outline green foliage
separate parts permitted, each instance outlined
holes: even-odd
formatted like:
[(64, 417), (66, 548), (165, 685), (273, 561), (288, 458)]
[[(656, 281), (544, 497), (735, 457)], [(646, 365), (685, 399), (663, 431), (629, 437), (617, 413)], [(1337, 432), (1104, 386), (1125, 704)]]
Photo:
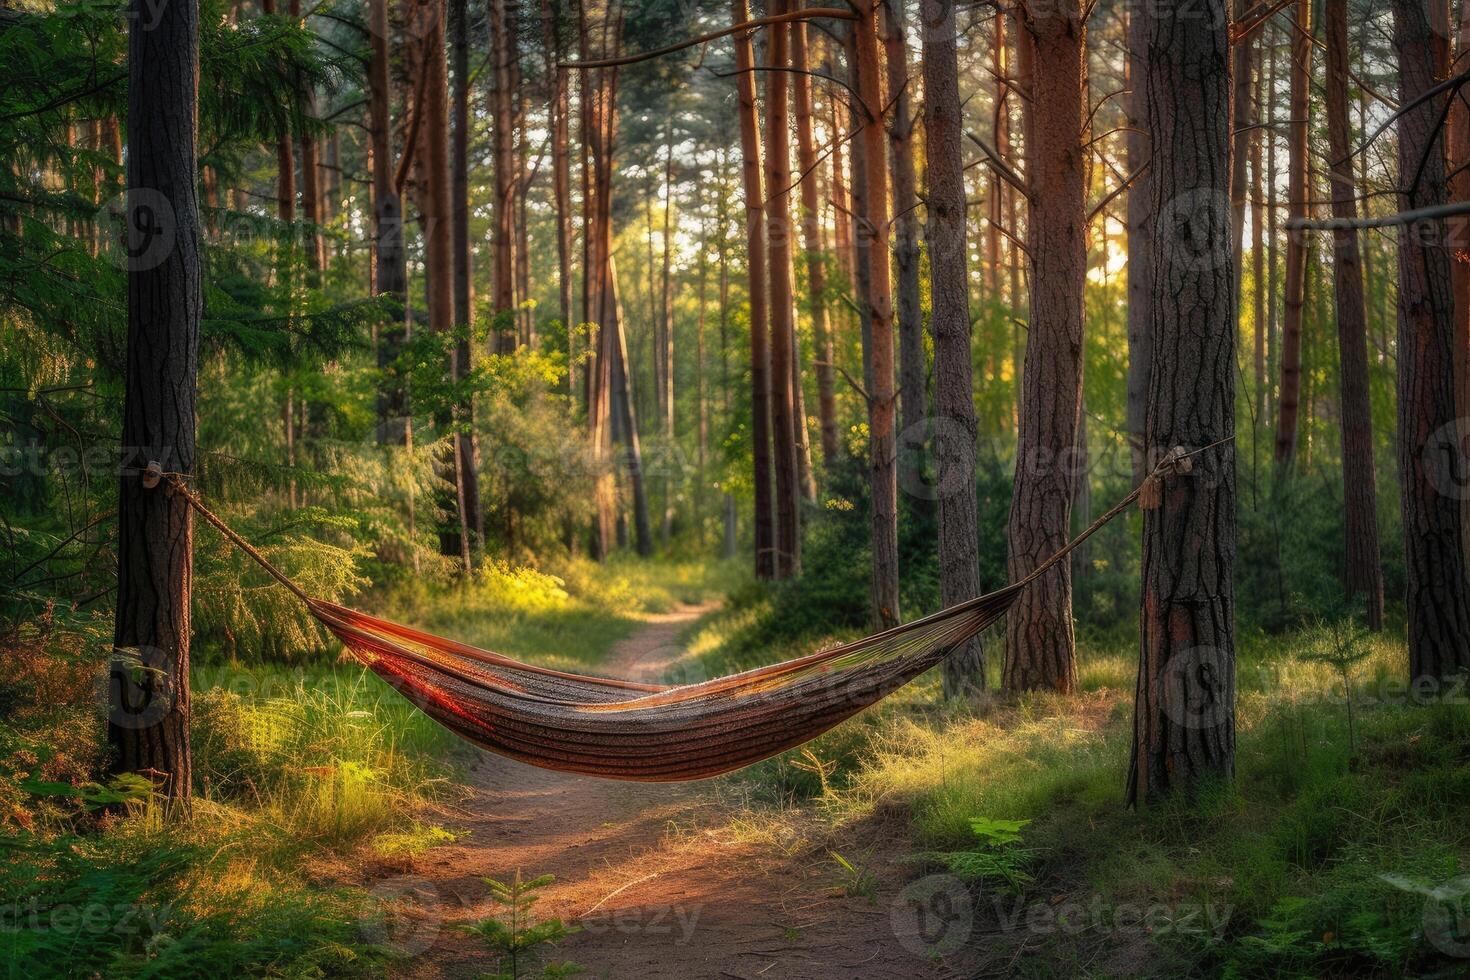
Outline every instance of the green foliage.
[[(479, 939), (501, 956), (501, 972), (486, 975), (487, 980), (521, 980), (543, 952), (543, 947), (555, 946), (576, 930), (557, 918), (540, 920), (532, 909), (539, 896), (535, 893), (553, 882), (554, 876), (544, 875), (524, 881), (519, 870), (509, 884), (492, 878), (481, 879), (490, 887), (489, 897), (502, 908), (502, 912), (462, 927), (463, 931)], [(566, 977), (583, 971), (575, 964), (563, 962), (544, 965), (541, 975), (545, 977)]]
[(872, 852), (861, 855), (855, 863), (834, 850), (829, 850), (829, 855), (836, 866), (836, 877), (838, 885), (846, 897), (861, 897), (870, 905), (875, 904), (877, 895), (877, 875), (868, 865)]
[(1034, 851), (1021, 845), (1021, 831), (1031, 820), (1001, 820), (976, 817), (970, 821), (970, 828), (978, 843), (970, 850), (939, 852), (924, 852), (914, 856), (919, 860), (938, 864), (966, 882), (997, 887), (1013, 892), (1032, 882), (1034, 878), (1027, 869), (1037, 858)]

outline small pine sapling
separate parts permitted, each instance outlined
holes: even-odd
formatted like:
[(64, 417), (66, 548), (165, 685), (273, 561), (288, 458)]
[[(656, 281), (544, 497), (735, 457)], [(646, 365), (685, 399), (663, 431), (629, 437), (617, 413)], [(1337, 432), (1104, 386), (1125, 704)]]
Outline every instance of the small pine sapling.
[[(484, 980), (518, 980), (525, 976), (544, 947), (556, 945), (577, 930), (557, 918), (540, 921), (531, 909), (538, 897), (535, 893), (555, 880), (553, 875), (544, 875), (524, 881), (518, 869), (513, 882), (505, 883), (492, 878), (481, 879), (490, 887), (490, 898), (503, 908), (501, 912), (462, 927), (463, 931), (480, 939), (501, 956), (501, 972), (485, 975)], [(547, 978), (561, 978), (584, 972), (580, 965), (568, 962), (554, 962), (543, 965), (540, 976)]]
[(1350, 762), (1357, 758), (1352, 673), (1355, 666), (1371, 655), (1371, 648), (1366, 644), (1364, 631), (1348, 618), (1331, 624), (1319, 624), (1306, 650), (1298, 653), (1298, 659), (1304, 662), (1325, 664), (1336, 670), (1342, 680), (1348, 723)]

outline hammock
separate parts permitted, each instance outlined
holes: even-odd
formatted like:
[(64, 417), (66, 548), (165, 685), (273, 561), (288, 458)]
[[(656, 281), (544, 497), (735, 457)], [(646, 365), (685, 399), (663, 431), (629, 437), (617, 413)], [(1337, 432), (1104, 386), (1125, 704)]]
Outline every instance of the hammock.
[(814, 654), (698, 683), (673, 687), (602, 678), (539, 667), (369, 615), (308, 595), (213, 513), (172, 474), (168, 480), (199, 514), (303, 601), (310, 612), (359, 660), (441, 725), (467, 741), (500, 755), (547, 769), (621, 780), (676, 781), (706, 778), (744, 767), (806, 742), (875, 703), (938, 663), (1003, 616), (1020, 593), (1148, 490), (1157, 490), (1159, 473), (1185, 455), (1177, 449), (1139, 487), (1021, 581), (908, 624)]

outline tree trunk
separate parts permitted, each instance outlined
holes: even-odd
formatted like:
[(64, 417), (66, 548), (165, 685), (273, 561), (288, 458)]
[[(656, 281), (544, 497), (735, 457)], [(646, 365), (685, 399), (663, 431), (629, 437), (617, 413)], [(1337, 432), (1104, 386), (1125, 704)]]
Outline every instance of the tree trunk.
[[(1233, 259), (1237, 289), (1241, 288), (1243, 265), (1244, 223), (1247, 201), (1249, 148), (1254, 131), (1251, 127), (1251, 80), (1253, 35), (1247, 35), (1244, 39), (1232, 45), (1232, 100), (1233, 140), (1231, 160), (1231, 194)], [(1250, 0), (1232, 0), (1234, 20), (1242, 20)]]
[[(450, 0), (451, 42), (454, 62), (453, 119), (451, 154), (451, 192), (453, 255), (453, 315), (456, 328), (467, 328), (453, 351), (452, 375), (456, 381), (463, 382), (469, 377), (473, 363), (471, 338), (473, 333), (472, 255), (469, 238), (468, 148), (469, 142), (469, 50), (466, 0)], [(466, 396), (457, 407), (455, 445), (457, 471), (462, 489), (463, 522), (470, 535), (468, 545), (472, 556), (477, 556), (483, 547), (484, 523), (478, 484), (478, 456), (474, 427), (473, 398)]]
[[(1334, 231), (1334, 281), (1339, 338), (1342, 452), (1346, 546), (1346, 583), (1349, 596), (1361, 592), (1366, 598), (1368, 623), (1375, 632), (1383, 628), (1384, 588), (1380, 558), (1376, 509), (1376, 488), (1368, 366), (1366, 309), (1357, 230), (1347, 226)], [(1346, 5), (1342, 3), (1325, 4), (1327, 53), (1326, 102), (1331, 169), (1333, 217), (1349, 223), (1357, 218), (1348, 104), (1348, 38)]]
[[(1457, 672), (1470, 667), (1470, 593), (1467, 589), (1461, 506), (1466, 489), (1461, 424), (1456, 415), (1453, 371), (1454, 311), (1449, 258), (1442, 243), (1445, 229), (1428, 225), (1407, 229), (1400, 235), (1398, 267), (1398, 431), (1407, 588), (1410, 684), (1430, 691)], [(1404, 112), (1399, 121), (1400, 209), (1409, 210), (1440, 205), (1446, 200), (1443, 143), (1438, 124), (1442, 109), (1432, 99)], [(1423, 5), (1411, 0), (1393, 0), (1394, 40), (1400, 76), (1400, 105), (1407, 106), (1435, 84), (1433, 35)]]
[[(1456, 414), (1465, 426), (1470, 418), (1470, 220), (1462, 216), (1446, 222), (1452, 260), (1452, 284), (1455, 305), (1453, 366), (1456, 382)], [(1470, 201), (1470, 106), (1463, 88), (1451, 102), (1448, 122), (1449, 200), (1456, 202)], [(1457, 29), (1460, 58), (1470, 52), (1470, 3), (1462, 3)], [(1470, 493), (1465, 493), (1462, 508), (1462, 520), (1466, 564), (1470, 567)], [(1469, 432), (1462, 431), (1461, 437), (1465, 452), (1470, 452)]]
[[(1153, 139), (1151, 198), (1162, 231), (1152, 239), (1152, 325), (1154, 356), (1148, 398), (1146, 446), (1200, 450), (1234, 436), (1236, 301), (1231, 258), (1228, 165), (1231, 137), (1228, 21), (1223, 0), (1208, 0), (1204, 7), (1169, 4), (1146, 14), (1143, 88), (1147, 127)], [(1222, 444), (1190, 458), (1191, 471), (1162, 474), (1159, 506), (1143, 511), (1141, 653), (1135, 708), (1133, 755), (1127, 793), (1130, 806), (1191, 787), (1210, 777), (1232, 777), (1235, 768), (1234, 645), (1235, 468), (1232, 447)]]
[(493, 120), (492, 145), (494, 184), (492, 250), (492, 293), (496, 319), (493, 336), (495, 350), (508, 351), (514, 348), (516, 340), (514, 241), (515, 192), (518, 164), (515, 158), (513, 91), (511, 75), (514, 42), (510, 36), (506, 0), (490, 0), (492, 103)]
[(605, 296), (604, 315), (612, 336), (613, 374), (613, 396), (616, 410), (622, 417), (622, 434), (627, 450), (627, 471), (632, 485), (636, 548), (639, 556), (648, 557), (653, 553), (650, 513), (642, 464), (640, 440), (630, 381), (626, 339), (616, 277), (616, 265), (608, 242), (605, 257), (608, 264), (604, 282)]
[[(302, 217), (307, 224), (306, 254), (312, 281), (319, 284), (318, 272), (325, 266), (325, 246), (322, 230), (321, 180), (318, 142), (314, 136), (303, 133), (298, 135), (301, 174), (300, 183)], [(313, 86), (298, 81), (299, 90), (297, 94), (303, 104), (303, 113), (309, 119), (314, 119), (316, 114), (316, 96)], [(304, 27), (300, 0), (289, 0), (290, 17)]]
[(928, 416), (927, 379), (920, 298), (920, 256), (914, 155), (911, 138), (913, 126), (904, 21), (904, 0), (883, 0), (885, 62), (887, 71), (889, 110), (889, 158), (893, 191), (892, 202), (897, 288), (901, 430), (899, 449), (900, 484), (906, 488), (919, 487)]
[(1133, 482), (1136, 487), (1147, 474), (1145, 428), (1149, 379), (1152, 367), (1151, 301), (1153, 284), (1150, 264), (1154, 226), (1151, 183), (1153, 170), (1143, 94), (1148, 23), (1140, 5), (1129, 5), (1127, 34), (1128, 108), (1128, 132), (1125, 137), (1127, 166), (1131, 181), (1126, 197), (1127, 255), (1126, 278), (1127, 305), (1126, 328), (1129, 355), (1126, 385), (1126, 430), (1130, 442)]
[[(962, 147), (963, 110), (959, 92), (954, 8), (943, 0), (925, 0), (922, 6), (925, 158), (928, 187), (927, 241), (931, 267), (931, 329), (934, 343), (936, 422), (933, 439), (936, 464), (935, 485), (938, 501), (938, 551), (942, 605), (948, 607), (979, 595), (977, 507), (975, 470), (976, 422), (972, 389), (971, 343), (967, 287), (966, 204)], [(944, 666), (944, 693), (951, 698), (986, 690), (984, 651), (977, 636), (949, 655)]]
[[(1254, 372), (1252, 449), (1254, 455), (1259, 431), (1265, 420), (1267, 375), (1266, 362), (1267, 305), (1275, 301), (1266, 291), (1265, 268), (1265, 203), (1264, 199), (1262, 141), (1267, 130), (1255, 128), (1250, 145), (1252, 183), (1251, 190), (1251, 249), (1253, 284), (1253, 362)], [(1253, 123), (1261, 123), (1264, 87), (1262, 67), (1264, 60), (1258, 47), (1256, 54), (1256, 72)], [(1253, 488), (1255, 484), (1255, 466), (1253, 457)]]
[[(544, 48), (546, 55), (546, 69), (551, 94), (548, 106), (551, 135), (551, 154), (558, 270), (558, 313), (567, 332), (569, 365), (576, 357), (572, 316), (571, 235), (570, 223), (571, 201), (569, 150), (569, 101), (566, 74), (558, 65), (563, 53), (560, 25), (560, 6), (552, 0), (540, 0)], [(574, 394), (573, 371), (568, 367), (568, 395)]]
[[(747, 34), (733, 36), (739, 104), (739, 118), (746, 217), (746, 252), (750, 316), (751, 380), (752, 387), (751, 424), (754, 493), (755, 577), (769, 580), (777, 575), (775, 523), (771, 485), (771, 363), (768, 328), (766, 243), (761, 227), (764, 199), (752, 43)], [(748, 21), (746, 0), (731, 0), (732, 24)]]
[(817, 171), (818, 164), (813, 133), (812, 83), (808, 71), (807, 25), (802, 21), (791, 25), (791, 64), (794, 71), (796, 129), (798, 149), (798, 163), (802, 176), (800, 184), (803, 242), (805, 248), (815, 371), (818, 386), (820, 431), (823, 460), (829, 470), (834, 466), (840, 452), (835, 408), (834, 353), (826, 294), (827, 288), (824, 250), (822, 246), (821, 211)]
[(145, 12), (140, 2), (132, 12), (128, 57), (128, 333), (122, 437), (127, 468), (121, 477), (118, 510), (118, 567), (115, 646), (108, 687), (108, 738), (113, 772), (144, 774), (172, 798), (188, 801), (191, 795), (189, 659), (192, 564), (192, 513), (186, 499), (165, 482), (148, 488), (140, 471), (155, 461), (164, 472), (195, 474), (195, 401), (202, 296), (196, 162), (199, 11), (196, 3), (187, 0)]
[(1267, 240), (1267, 299), (1269, 306), (1267, 318), (1266, 347), (1267, 384), (1261, 394), (1262, 407), (1261, 414), (1262, 424), (1275, 425), (1277, 402), (1273, 388), (1279, 354), (1277, 349), (1280, 335), (1280, 307), (1276, 300), (1280, 277), (1278, 175), (1276, 127), (1276, 92), (1278, 80), (1277, 54), (1274, 31), (1271, 31), (1273, 42), (1269, 49), (1269, 66), (1263, 136), (1267, 144), (1266, 180)]
[[(719, 159), (718, 197), (716, 207), (716, 217), (719, 233), (717, 241), (718, 287), (720, 374), (724, 422), (728, 430), (733, 424), (733, 396), (728, 359), (729, 345), (729, 250), (727, 213), (729, 200), (725, 149), (721, 147)], [(737, 509), (734, 495), (727, 491), (722, 494), (723, 528), (721, 556), (728, 561), (735, 557), (738, 543)]]
[(869, 357), (872, 379), (868, 389), (870, 487), (872, 520), (872, 598), (874, 621), (882, 629), (901, 623), (899, 600), (899, 566), (897, 524), (897, 491), (893, 319), (889, 253), (889, 219), (885, 157), (884, 101), (876, 8), (863, 7), (853, 28), (858, 94), (864, 119), (860, 138), (864, 160), (864, 189), (857, 247), (866, 257), (868, 286), (864, 304), (870, 316)]
[[(1277, 421), (1275, 460), (1282, 467), (1290, 466), (1295, 457), (1298, 437), (1302, 360), (1302, 324), (1306, 286), (1306, 238), (1300, 234), (1291, 234), (1286, 242), (1286, 273), (1281, 361), (1280, 404)], [(1311, 0), (1297, 0), (1294, 12), (1294, 31), (1292, 36), (1290, 117), (1288, 127), (1288, 205), (1290, 219), (1306, 219), (1309, 210), (1308, 151), (1312, 46), (1311, 41)]]
[[(1024, 118), (1029, 198), (1027, 228), (1031, 267), (1031, 312), (1021, 399), (1013, 496), (1007, 535), (1009, 581), (1019, 581), (1067, 543), (1078, 467), (1078, 424), (1082, 391), (1082, 351), (1087, 255), (1087, 207), (1085, 197), (1085, 31), (1081, 0), (1071, 0), (1067, 5), (1039, 10), (1024, 23), (1017, 43), (1028, 49), (1036, 71)], [(1071, 694), (1077, 679), (1071, 603), (1071, 563), (1058, 564), (1037, 586), (1023, 593), (1007, 614), (1004, 686), (1009, 691), (1048, 689)]]
[[(430, 330), (443, 334), (454, 330), (454, 267), (449, 150), (449, 106), (447, 67), (445, 55), (445, 14), (443, 0), (415, 0), (412, 13), (416, 19), (415, 31), (421, 41), (419, 70), (424, 73), (422, 81), (423, 103), (414, 109), (423, 114), (418, 133), (421, 141), (415, 156), (422, 180), (420, 204), (424, 240), (425, 282)], [(472, 533), (466, 505), (467, 473), (460, 465), (454, 440), (438, 466), (449, 491), (441, 505), (441, 551), (447, 555), (457, 555), (464, 573), (472, 569), (471, 545)], [(452, 421), (447, 414), (438, 420), (444, 426)], [(448, 368), (452, 375), (456, 371), (452, 356)]]
[[(1010, 87), (1008, 83), (1009, 66), (1007, 32), (1008, 17), (998, 13), (992, 20), (991, 67), (995, 89), (992, 129), (993, 144), (998, 154), (1005, 155), (1010, 145), (1009, 104)], [(1004, 202), (1006, 185), (998, 172), (992, 167), (988, 177), (988, 220), (986, 230), (986, 269), (987, 299), (998, 305), (1002, 302), (1005, 276), (1002, 266), (1002, 225), (1005, 219)], [(930, 115), (928, 106), (929, 96), (926, 84), (925, 101), (926, 126)]]
[[(673, 112), (670, 108), (665, 131), (664, 204), (661, 235), (661, 266), (660, 319), (663, 334), (661, 347), (662, 375), (661, 422), (666, 458), (671, 458), (675, 447), (675, 339), (672, 288), (672, 219), (674, 211), (673, 186)], [(673, 534), (675, 518), (675, 492), (676, 482), (673, 465), (665, 464), (664, 503), (661, 536), (664, 543), (668, 544)]]
[[(792, 263), (791, 186), (787, 85), (788, 27), (784, 23), (766, 27), (768, 66), (766, 81), (766, 127), (765, 150), (766, 221), (769, 263), (771, 416), (776, 494), (776, 578), (787, 578), (800, 571), (800, 488), (796, 446), (792, 348), (794, 304)], [(788, 12), (786, 0), (772, 0), (771, 9), (776, 14)]]
[(378, 340), (378, 366), (384, 377), (384, 387), (377, 396), (379, 444), (406, 444), (410, 428), (407, 392), (394, 367), (406, 343), (411, 318), (407, 305), (407, 278), (402, 205), (396, 182), (390, 117), (392, 101), (390, 66), (388, 0), (371, 0), (369, 10), (371, 53), (368, 75), (373, 191), (375, 294), (395, 298), (400, 306), (396, 324), (381, 329)]

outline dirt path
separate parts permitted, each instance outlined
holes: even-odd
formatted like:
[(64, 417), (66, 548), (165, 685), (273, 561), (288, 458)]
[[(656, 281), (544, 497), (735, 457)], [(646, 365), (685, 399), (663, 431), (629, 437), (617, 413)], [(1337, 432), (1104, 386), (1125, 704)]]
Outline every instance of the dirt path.
[[(913, 871), (892, 862), (906, 851), (901, 824), (869, 825), (845, 834), (840, 846), (850, 858), (873, 848), (866, 864), (877, 876), (876, 895), (848, 897), (838, 885), (829, 845), (792, 830), (790, 820), (738, 820), (712, 784), (646, 784), (624, 783), (551, 773), (481, 752), (471, 771), (471, 792), (458, 825), (467, 835), (454, 845), (432, 849), (402, 875), (386, 871), (367, 883), (382, 896), (408, 895), (388, 936), (408, 957), (397, 972), (408, 977), (471, 977), (494, 971), (498, 963), (479, 940), (463, 935), (456, 926), (499, 911), (488, 902), (482, 877), (555, 875), (555, 883), (542, 890), (534, 911), (543, 918), (558, 917), (580, 930), (547, 958), (580, 963), (591, 977), (845, 978), (946, 975), (911, 937), (900, 938), (904, 899), (898, 893)], [(684, 607), (652, 619), (616, 648), (606, 668), (609, 675), (656, 679), (682, 652), (676, 644), (682, 631), (709, 607)]]

